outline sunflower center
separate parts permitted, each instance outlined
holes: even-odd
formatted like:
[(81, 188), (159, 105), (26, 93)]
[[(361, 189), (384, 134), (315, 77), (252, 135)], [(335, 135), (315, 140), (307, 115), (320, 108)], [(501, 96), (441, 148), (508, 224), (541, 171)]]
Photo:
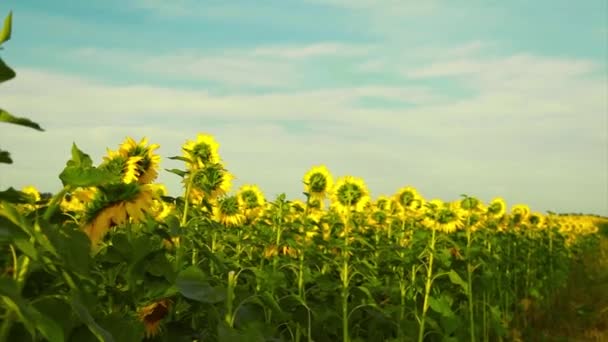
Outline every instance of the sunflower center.
[(320, 173), (314, 173), (310, 178), (310, 186), (311, 192), (316, 193), (320, 193), (325, 191), (327, 186), (327, 181), (326, 176)]
[(363, 191), (357, 184), (348, 183), (341, 186), (337, 191), (338, 199), (341, 204), (347, 206), (351, 206), (357, 204), (363, 196)]

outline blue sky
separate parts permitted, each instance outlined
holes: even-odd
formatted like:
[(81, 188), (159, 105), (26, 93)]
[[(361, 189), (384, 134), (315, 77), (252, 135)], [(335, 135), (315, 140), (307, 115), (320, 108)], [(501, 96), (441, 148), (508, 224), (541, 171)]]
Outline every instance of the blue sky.
[[(45, 191), (57, 191), (61, 185), (57, 176), (65, 164), (73, 141), (99, 162), (107, 147), (114, 149), (128, 136), (160, 143), (164, 169), (182, 166), (166, 157), (179, 154), (181, 144), (202, 132), (215, 135), (227, 168), (236, 175), (235, 189), (246, 183), (259, 184), (270, 198), (281, 192), (301, 198), (303, 174), (313, 165), (326, 164), (335, 176), (348, 175), (363, 177), (374, 196), (393, 193), (402, 186), (413, 185), (427, 198), (457, 199), (463, 192), (486, 201), (501, 195), (511, 205), (522, 202), (538, 211), (583, 212), (608, 215), (608, 3), (604, 0), (501, 1), (317, 0), (200, 1), (188, 0), (28, 1), (2, 0), (0, 6), (2, 17), (13, 9), (13, 36), (0, 55), (17, 72), (17, 78), (0, 86), (2, 108), (39, 122), (47, 131), (43, 133), (4, 125), (0, 126), (0, 147), (12, 153), (15, 164), (0, 166), (0, 187), (34, 185)], [(160, 179), (174, 195), (181, 191), (178, 176), (162, 173)]]

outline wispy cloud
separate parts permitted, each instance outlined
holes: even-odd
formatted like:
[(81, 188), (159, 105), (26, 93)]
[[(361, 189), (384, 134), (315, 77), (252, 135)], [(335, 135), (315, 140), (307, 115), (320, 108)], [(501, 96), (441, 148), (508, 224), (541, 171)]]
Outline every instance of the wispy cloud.
[[(606, 133), (605, 102), (600, 96), (605, 88), (601, 82), (588, 77), (589, 65), (550, 60), (542, 63), (537, 55), (532, 63), (520, 63), (520, 82), (536, 82), (543, 78), (562, 81), (553, 88), (560, 94), (572, 94), (560, 98), (559, 104), (540, 87), (491, 89), (458, 99), (443, 96), (435, 89), (427, 87), (402, 87), (368, 86), (259, 94), (214, 95), (207, 92), (145, 85), (113, 86), (77, 77), (36, 70), (21, 70), (19, 78), (5, 86), (3, 103), (17, 113), (27, 114), (49, 128), (49, 133), (2, 132), (10, 143), (5, 147), (20, 156), (19, 173), (9, 173), (4, 177), (7, 182), (23, 182), (25, 174), (36, 172), (36, 161), (47, 161), (53, 170), (62, 168), (72, 139), (80, 143), (99, 159), (105, 148), (115, 146), (127, 135), (147, 135), (151, 140), (161, 143), (163, 157), (178, 154), (180, 144), (200, 131), (215, 134), (222, 144), (222, 152), (229, 168), (242, 177), (238, 182), (257, 182), (270, 193), (285, 191), (294, 197), (299, 194), (298, 181), (307, 168), (318, 163), (327, 163), (337, 174), (356, 174), (366, 178), (374, 194), (389, 193), (405, 183), (417, 186), (428, 197), (454, 198), (464, 191), (485, 198), (501, 195), (512, 201), (524, 201), (540, 209), (563, 210), (579, 207), (582, 201), (595, 212), (602, 212), (608, 203), (603, 190), (608, 184), (605, 174), (607, 137)], [(406, 99), (415, 106), (377, 109), (366, 107), (360, 101), (368, 96), (394, 100)], [(514, 75), (504, 71), (490, 76), (492, 68), (483, 69), (474, 79), (492, 78), (499, 82), (508, 82)], [(39, 177), (40, 185), (50, 190), (58, 182), (52, 174)], [(44, 152), (26, 147), (31, 140), (62, 152)], [(180, 184), (168, 174), (161, 179), (175, 190)], [(563, 197), (585, 191), (585, 199)], [(567, 144), (555, 144), (567, 137), (571, 137)], [(505, 66), (492, 61), (485, 61), (488, 65)], [(578, 84), (576, 92), (569, 88), (572, 83)], [(551, 66), (533, 71), (539, 64)], [(165, 168), (175, 166), (166, 160)]]

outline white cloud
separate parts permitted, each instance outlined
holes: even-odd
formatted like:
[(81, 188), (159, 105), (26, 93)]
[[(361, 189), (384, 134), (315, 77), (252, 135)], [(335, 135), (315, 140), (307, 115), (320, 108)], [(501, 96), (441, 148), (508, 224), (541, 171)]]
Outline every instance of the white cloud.
[[(99, 160), (106, 147), (115, 147), (127, 135), (138, 138), (145, 135), (162, 146), (160, 153), (165, 157), (178, 154), (180, 145), (200, 131), (214, 134), (220, 142), (224, 159), (241, 182), (257, 182), (270, 194), (284, 191), (295, 197), (301, 192), (301, 176), (312, 165), (326, 163), (336, 175), (351, 174), (364, 177), (374, 194), (391, 193), (400, 186), (409, 184), (419, 187), (424, 196), (454, 199), (464, 192), (488, 200), (495, 196), (504, 196), (510, 203), (527, 202), (536, 210), (589, 211), (606, 214), (608, 181), (606, 175), (608, 136), (606, 130), (606, 84), (597, 78), (597, 66), (583, 60), (569, 60), (527, 55), (487, 59), (462, 57), (458, 65), (436, 59), (425, 66), (403, 70), (404, 75), (421, 78), (454, 75), (458, 85), (467, 88), (472, 94), (456, 99), (445, 96), (430, 86), (374, 86), (367, 84), (349, 88), (275, 92), (260, 94), (235, 93), (220, 96), (203, 91), (140, 85), (113, 86), (73, 76), (32, 69), (20, 69), (18, 78), (3, 85), (2, 105), (16, 114), (30, 117), (49, 129), (44, 133), (1, 127), (3, 149), (12, 151), (16, 164), (3, 170), (2, 184), (24, 185), (32, 180), (45, 189), (54, 190), (59, 184), (56, 176), (69, 156), (72, 139)], [(360, 104), (366, 96), (414, 103), (415, 107), (371, 109)], [(179, 184), (175, 176), (168, 174), (161, 177), (175, 192)], [(165, 159), (162, 167), (179, 166)]]

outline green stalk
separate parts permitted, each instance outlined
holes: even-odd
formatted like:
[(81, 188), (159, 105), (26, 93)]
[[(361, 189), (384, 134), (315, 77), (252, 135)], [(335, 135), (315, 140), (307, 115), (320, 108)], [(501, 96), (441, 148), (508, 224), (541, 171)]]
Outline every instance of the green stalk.
[(467, 264), (467, 291), (469, 312), (469, 316), (470, 326), (469, 324), (470, 332), (470, 338), (471, 342), (475, 342), (475, 333), (474, 310), (473, 294), (472, 281), (473, 267), (471, 263), (471, 255), (470, 255), (472, 239), (470, 225), (470, 214), (467, 218), (466, 230), (467, 240), (467, 248), (466, 252)]
[(66, 193), (70, 191), (71, 190), (71, 186), (70, 185), (66, 185), (60, 192), (53, 196), (43, 216), (44, 221), (48, 221), (60, 205), (60, 201), (62, 200)]
[(427, 271), (427, 277), (425, 287), (425, 294), (423, 304), (422, 314), (419, 331), (418, 342), (423, 342), (424, 338), (426, 313), (427, 313), (429, 305), (429, 299), (431, 290), (433, 273), (432, 275), (434, 256), (436, 237), (436, 227), (432, 229), (432, 234), (430, 246), (430, 250), (429, 261)]
[(233, 313), (234, 289), (236, 285), (236, 277), (234, 271), (230, 271), (228, 274), (228, 281), (227, 292), (226, 307), (225, 322), (227, 323), (228, 327), (233, 328), (233, 324), (234, 320), (233, 317)]
[(344, 233), (344, 239), (343, 262), (341, 278), (342, 278), (342, 314), (343, 342), (349, 342), (350, 340), (349, 334), (348, 313), (349, 284), (349, 255), (348, 251), (349, 243), (349, 234), (350, 212), (350, 207), (349, 207), (345, 218)]

